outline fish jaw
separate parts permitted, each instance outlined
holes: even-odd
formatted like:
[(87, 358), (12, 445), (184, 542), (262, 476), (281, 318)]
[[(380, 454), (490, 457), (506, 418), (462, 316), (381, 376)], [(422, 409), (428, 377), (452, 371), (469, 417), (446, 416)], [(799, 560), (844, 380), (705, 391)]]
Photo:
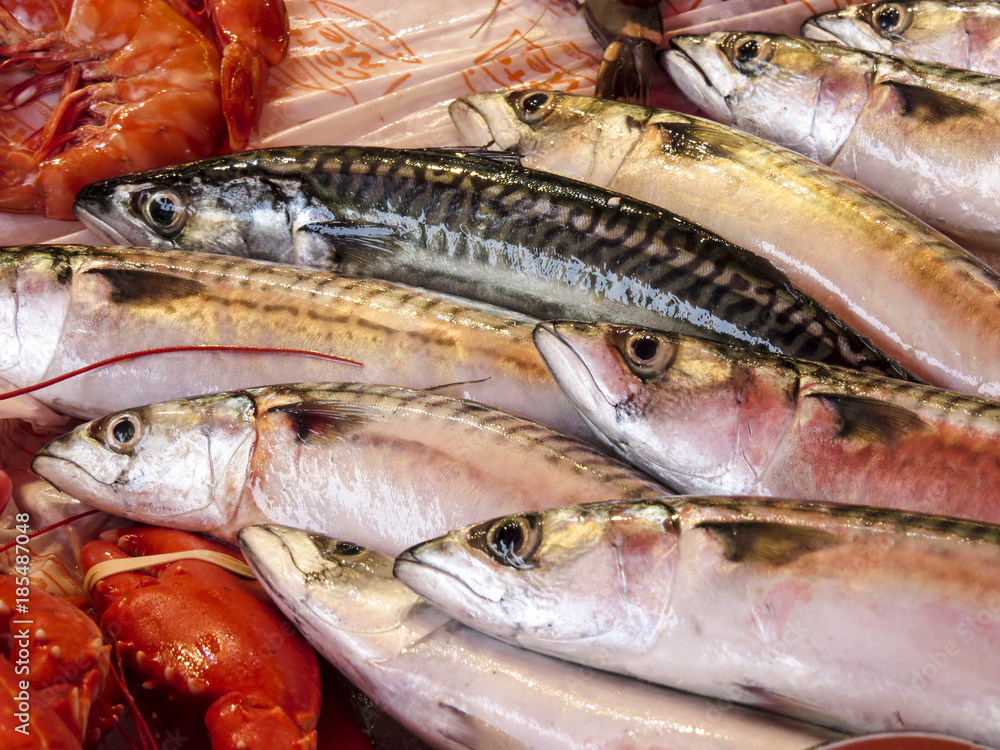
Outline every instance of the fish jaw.
[(670, 48), (661, 54), (661, 62), (673, 80), (686, 96), (713, 119), (724, 124), (732, 123), (732, 113), (726, 99), (733, 92), (734, 86), (729, 67), (721, 57), (705, 49), (705, 42), (698, 37), (681, 35), (670, 38)]
[[(662, 612), (663, 599), (668, 598), (675, 562), (669, 549), (644, 567), (650, 577), (635, 580), (624, 574), (635, 555), (643, 556), (650, 548), (650, 538), (674, 533), (663, 520), (674, 512), (661, 502), (633, 503), (615, 502), (557, 508), (537, 513), (503, 517), (471, 526), (411, 548), (397, 558), (394, 575), (440, 610), (484, 633), (542, 652), (559, 654), (570, 644), (587, 643), (597, 666), (606, 645), (628, 649), (649, 639), (649, 611)], [(634, 536), (640, 543), (617, 536), (617, 523), (644, 529)], [(525, 545), (509, 545), (511, 530), (520, 528)], [(651, 606), (635, 607), (629, 605), (632, 596), (645, 597)], [(633, 508), (651, 508), (656, 520), (643, 519)]]
[(351, 665), (359, 661), (378, 663), (395, 658), (450, 618), (427, 607), (419, 597), (392, 576), (393, 559), (346, 541), (277, 524), (245, 527), (238, 532), (237, 538), (250, 566), (282, 611), (294, 621), (314, 646), (337, 666), (348, 673), (355, 671)]
[(32, 470), (62, 491), (95, 508), (139, 522), (171, 525), (181, 529), (200, 530), (225, 526), (237, 512), (256, 438), (253, 422), (253, 403), (247, 396), (223, 394), (196, 400), (210, 402), (204, 422), (185, 400), (118, 412), (82, 425), (42, 447), (32, 464)]
[(463, 139), (470, 145), (483, 146), (492, 143), (491, 148), (498, 150), (508, 150), (516, 147), (520, 141), (520, 129), (513, 118), (513, 112), (503, 106), (497, 97), (486, 94), (470, 94), (454, 100), (449, 106), (449, 114)]
[(74, 265), (70, 247), (65, 254), (54, 250), (49, 246), (6, 248), (0, 251), (0, 377), (17, 388), (39, 382), (46, 377), (60, 343), (62, 330), (72, 304), (72, 281)]
[[(618, 376), (623, 370), (620, 360), (608, 349), (593, 345), (593, 337), (586, 334), (591, 329), (588, 325), (562, 321), (552, 321), (537, 325), (533, 334), (535, 344), (547, 366), (564, 392), (598, 436), (614, 447), (618, 444), (622, 436), (615, 430), (615, 405), (629, 398), (636, 390), (633, 379)], [(563, 332), (581, 331), (579, 349), (572, 344)], [(579, 351), (587, 345), (587, 354)], [(599, 369), (601, 377), (595, 375)]]

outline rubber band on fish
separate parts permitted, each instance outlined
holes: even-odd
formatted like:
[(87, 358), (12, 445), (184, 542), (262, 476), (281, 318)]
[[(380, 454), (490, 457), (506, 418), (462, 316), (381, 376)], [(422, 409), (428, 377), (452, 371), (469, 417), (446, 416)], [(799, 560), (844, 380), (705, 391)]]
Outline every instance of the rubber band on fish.
[(264, 353), (288, 354), (321, 358), (353, 366), (363, 367), (362, 363), (348, 358), (307, 350), (258, 347), (249, 347), (214, 345), (196, 345), (194, 346), (178, 346), (147, 349), (116, 356), (65, 373), (35, 384), (0, 394), (0, 401), (31, 393), (38, 390), (55, 385), (66, 380), (102, 367), (109, 366), (120, 362), (152, 355), (194, 351), (215, 352)]
[(184, 551), (114, 560), (105, 560), (93, 566), (86, 574), (83, 588), (90, 594), (97, 583), (107, 577), (121, 573), (144, 569), (181, 560), (192, 559), (208, 562), (219, 566), (239, 576), (251, 579), (255, 577), (250, 567), (226, 554), (209, 550), (188, 550)]

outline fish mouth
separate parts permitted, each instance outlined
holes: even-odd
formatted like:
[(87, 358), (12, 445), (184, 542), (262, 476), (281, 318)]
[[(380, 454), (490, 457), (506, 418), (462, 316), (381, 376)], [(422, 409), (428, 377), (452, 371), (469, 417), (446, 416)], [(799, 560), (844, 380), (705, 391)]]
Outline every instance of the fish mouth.
[(460, 134), (469, 144), (500, 151), (516, 149), (521, 139), (516, 118), (505, 99), (498, 101), (495, 94), (470, 94), (454, 100), (449, 107), (449, 114)]
[(78, 200), (73, 205), (73, 211), (77, 218), (94, 234), (103, 242), (114, 245), (130, 245), (129, 240), (88, 207)]
[[(704, 44), (694, 37), (678, 36), (670, 39), (670, 48), (660, 53), (660, 62), (667, 70), (673, 80), (688, 98), (713, 118), (724, 124), (730, 124), (732, 117), (726, 98), (727, 93), (720, 90), (715, 79), (708, 74)], [(720, 71), (723, 81), (727, 78), (724, 71)]]
[(442, 576), (444, 578), (448, 592), (449, 606), (440, 608), (455, 617), (451, 603), (467, 601), (472, 602), (473, 608), (481, 601), (497, 604), (503, 599), (504, 591), (503, 587), (498, 587), (495, 595), (491, 596), (476, 590), (466, 581), (459, 577), (455, 573), (428, 560), (421, 558), (421, 554), (433, 554), (435, 550), (433, 543), (425, 543), (406, 550), (397, 556), (393, 568), (393, 576), (433, 605), (438, 606), (434, 593), (442, 589)]
[(471, 145), (485, 145), (493, 140), (493, 134), (485, 117), (474, 105), (462, 99), (456, 99), (449, 105), (449, 114), (462, 138)]
[[(117, 496), (117, 490), (113, 485), (104, 483), (97, 479), (80, 465), (70, 459), (49, 452), (46, 446), (39, 450), (30, 465), (31, 471), (60, 491), (94, 508), (117, 515), (122, 515), (117, 508), (110, 508), (101, 500), (110, 494)], [(109, 504), (117, 506), (117, 500), (112, 500)]]
[(808, 39), (889, 54), (892, 49), (892, 42), (875, 33), (867, 25), (860, 23), (854, 16), (844, 17), (835, 14), (807, 19), (800, 28), (800, 35)]
[[(565, 336), (558, 332), (558, 322), (545, 322), (537, 324), (533, 333), (534, 343), (543, 359), (562, 389), (570, 396), (575, 406), (577, 401), (586, 402), (595, 413), (602, 407), (615, 408), (617, 400), (598, 382), (583, 356)], [(561, 379), (556, 373), (570, 374), (570, 378)], [(598, 401), (592, 394), (599, 394), (604, 403)], [(565, 383), (575, 385), (571, 393)], [(586, 412), (578, 405), (580, 411), (586, 416)], [(582, 381), (585, 373), (586, 380)]]
[(828, 27), (825, 19), (815, 18), (811, 18), (804, 21), (800, 28), (800, 35), (807, 38), (823, 42), (844, 44), (844, 40), (832, 29)]

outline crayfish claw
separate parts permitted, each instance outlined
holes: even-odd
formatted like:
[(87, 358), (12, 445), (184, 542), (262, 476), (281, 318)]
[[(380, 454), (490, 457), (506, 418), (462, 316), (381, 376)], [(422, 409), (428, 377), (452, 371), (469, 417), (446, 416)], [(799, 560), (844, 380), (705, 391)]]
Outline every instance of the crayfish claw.
[(210, 706), (204, 718), (211, 738), (213, 750), (250, 750), (254, 748), (282, 750), (315, 750), (317, 742), (314, 718), (310, 731), (303, 731), (295, 721), (278, 706), (253, 706), (245, 695), (233, 692), (223, 695)]

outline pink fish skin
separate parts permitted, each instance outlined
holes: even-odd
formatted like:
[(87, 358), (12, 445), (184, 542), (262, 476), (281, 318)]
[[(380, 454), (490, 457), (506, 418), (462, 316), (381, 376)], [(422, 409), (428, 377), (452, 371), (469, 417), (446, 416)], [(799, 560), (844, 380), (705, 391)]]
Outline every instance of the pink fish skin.
[(716, 345), (697, 339), (631, 326), (551, 321), (537, 326), (534, 339), (555, 378), (587, 421), (614, 450), (679, 492), (777, 496), (868, 505), (1000, 523), (996, 489), (1000, 482), (1000, 404), (941, 389), (889, 379)]

